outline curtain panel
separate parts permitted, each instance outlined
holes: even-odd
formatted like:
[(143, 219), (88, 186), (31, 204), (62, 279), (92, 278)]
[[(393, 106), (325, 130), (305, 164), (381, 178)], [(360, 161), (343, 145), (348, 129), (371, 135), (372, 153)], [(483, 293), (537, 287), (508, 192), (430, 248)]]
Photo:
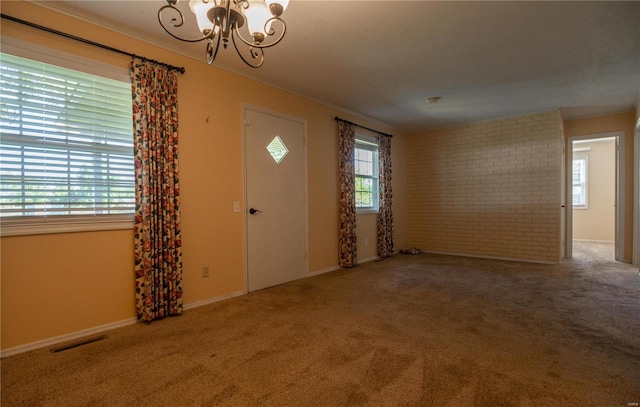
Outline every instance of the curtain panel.
[(149, 321), (167, 316), (180, 314), (183, 310), (182, 287), (182, 250), (181, 243), (178, 162), (178, 128), (177, 73), (146, 61), (133, 60), (131, 69), (134, 133), (135, 195), (134, 260), (136, 296), (136, 311), (138, 319)]
[(340, 222), (339, 237), (339, 266), (348, 268), (357, 265), (356, 226), (355, 180), (354, 156), (355, 140), (355, 126), (351, 124), (339, 121), (339, 157), (340, 197), (339, 206), (340, 214), (339, 218)]
[(377, 234), (378, 256), (382, 258), (391, 257), (394, 253), (393, 226), (392, 197), (393, 199), (392, 186), (391, 146), (391, 138), (386, 136), (381, 135), (378, 137), (379, 180), (379, 210), (377, 230)]

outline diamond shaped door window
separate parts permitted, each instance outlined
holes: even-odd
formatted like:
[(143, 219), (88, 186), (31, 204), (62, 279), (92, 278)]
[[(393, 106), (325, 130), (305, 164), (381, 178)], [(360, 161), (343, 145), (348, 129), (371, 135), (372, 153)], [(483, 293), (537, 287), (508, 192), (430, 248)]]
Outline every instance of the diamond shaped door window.
[(277, 164), (278, 164), (282, 161), (289, 151), (281, 139), (277, 134), (276, 137), (268, 144), (267, 149), (269, 153)]

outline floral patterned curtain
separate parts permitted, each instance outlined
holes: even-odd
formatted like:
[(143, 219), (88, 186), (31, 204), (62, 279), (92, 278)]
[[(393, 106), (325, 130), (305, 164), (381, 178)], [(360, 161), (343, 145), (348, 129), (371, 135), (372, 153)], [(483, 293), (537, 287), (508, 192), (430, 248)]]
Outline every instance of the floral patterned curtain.
[(135, 188), (136, 203), (135, 207), (134, 248), (136, 287), (136, 310), (138, 319), (149, 321), (171, 315), (179, 314), (183, 311), (182, 294), (182, 259), (179, 194), (178, 159), (178, 133), (177, 72), (145, 61), (133, 60), (131, 72), (133, 101)]
[(355, 126), (351, 124), (339, 121), (339, 160), (340, 170), (339, 174), (340, 180), (340, 220), (339, 243), (339, 266), (344, 267), (354, 267), (357, 263), (356, 230), (355, 176), (354, 161), (355, 135)]
[(393, 229), (392, 196), (393, 198), (392, 187), (391, 145), (391, 138), (386, 136), (381, 135), (378, 137), (379, 151), (379, 210), (377, 231), (378, 237), (377, 241), (378, 245), (378, 256), (382, 258), (389, 257), (394, 254)]

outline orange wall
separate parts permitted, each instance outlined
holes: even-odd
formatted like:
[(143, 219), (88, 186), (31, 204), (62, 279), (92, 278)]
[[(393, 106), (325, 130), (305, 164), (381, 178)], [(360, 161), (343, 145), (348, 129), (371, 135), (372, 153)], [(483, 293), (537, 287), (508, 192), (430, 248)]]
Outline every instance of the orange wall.
[(132, 250), (133, 230), (65, 234), (7, 237), (2, 238), (2, 346), (6, 348), (135, 317), (134, 308), (134, 281), (132, 277), (133, 257), (127, 254)]
[[(308, 120), (309, 212), (309, 272), (328, 270), (337, 266), (338, 230), (338, 156), (336, 115), (393, 134), (392, 150), (394, 165), (394, 214), (396, 221), (396, 248), (406, 247), (406, 230), (405, 145), (404, 136), (393, 129), (207, 64), (51, 11), (23, 1), (2, 3), (3, 13), (105, 44), (118, 47), (125, 43), (128, 51), (187, 69), (179, 83), (180, 117), (180, 160), (185, 304), (193, 304), (244, 290), (244, 237), (243, 214), (233, 213), (233, 201), (244, 202), (242, 104), (250, 104)], [(2, 349), (7, 349), (135, 317), (133, 279), (132, 230), (8, 237), (1, 238)], [(9, 36), (128, 68), (129, 58), (58, 37), (10, 22), (2, 21), (2, 36)], [(359, 221), (367, 234), (371, 247), (375, 247), (375, 215)], [(211, 278), (202, 279), (199, 272), (204, 264), (211, 266)]]
[(625, 243), (623, 261), (627, 262), (631, 262), (632, 258), (633, 236), (633, 186), (634, 176), (633, 172), (634, 164), (633, 156), (634, 152), (634, 135), (635, 115), (634, 111), (595, 117), (584, 118), (564, 121), (565, 137), (591, 135), (621, 131), (625, 133), (625, 190), (626, 194), (625, 211), (625, 216), (627, 220), (625, 223)]

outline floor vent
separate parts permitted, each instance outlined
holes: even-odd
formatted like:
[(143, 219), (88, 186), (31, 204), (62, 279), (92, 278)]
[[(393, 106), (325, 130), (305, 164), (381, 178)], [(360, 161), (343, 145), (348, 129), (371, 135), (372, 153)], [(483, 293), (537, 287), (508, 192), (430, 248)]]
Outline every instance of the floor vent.
[(89, 337), (73, 342), (64, 344), (50, 349), (51, 353), (57, 353), (65, 351), (71, 349), (83, 346), (103, 340), (107, 338), (107, 335), (101, 335), (99, 336)]

